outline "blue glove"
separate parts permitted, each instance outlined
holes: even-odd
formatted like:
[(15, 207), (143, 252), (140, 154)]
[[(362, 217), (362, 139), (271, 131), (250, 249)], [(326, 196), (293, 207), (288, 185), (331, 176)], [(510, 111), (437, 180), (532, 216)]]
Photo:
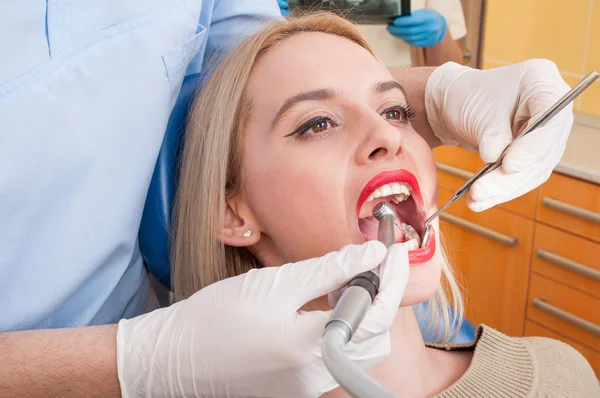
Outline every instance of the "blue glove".
[(291, 15), (289, 13), (288, 3), (287, 0), (277, 0), (282, 14), (283, 16), (287, 16)]
[(419, 47), (431, 47), (439, 43), (443, 38), (447, 29), (447, 23), (444, 17), (437, 11), (427, 8), (414, 11), (410, 16), (397, 17), (393, 22), (388, 25), (388, 31), (393, 35), (405, 41), (412, 46)]

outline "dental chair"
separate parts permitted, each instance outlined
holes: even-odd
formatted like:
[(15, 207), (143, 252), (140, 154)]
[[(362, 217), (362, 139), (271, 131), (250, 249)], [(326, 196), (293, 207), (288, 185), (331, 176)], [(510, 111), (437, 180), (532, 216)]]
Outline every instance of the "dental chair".
[[(155, 289), (160, 305), (165, 306), (170, 305), (169, 294), (171, 287), (171, 279), (169, 257), (169, 251), (171, 218), (175, 192), (181, 148), (187, 114), (200, 80), (200, 75), (186, 76), (179, 96), (168, 123), (166, 133), (159, 154), (147, 196), (139, 232), (139, 242), (145, 265), (152, 276)], [(474, 340), (475, 328), (472, 324), (465, 320), (453, 343), (467, 343)], [(420, 325), (423, 332), (426, 326), (426, 320), (421, 320)], [(426, 309), (425, 304), (414, 310), (418, 312)], [(427, 335), (425, 340), (430, 340), (435, 336)]]

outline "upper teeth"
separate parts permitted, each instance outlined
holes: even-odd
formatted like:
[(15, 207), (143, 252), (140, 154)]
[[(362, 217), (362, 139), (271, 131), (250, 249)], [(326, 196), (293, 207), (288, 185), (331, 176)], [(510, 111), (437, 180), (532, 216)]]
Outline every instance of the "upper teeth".
[(378, 198), (394, 195), (393, 201), (397, 203), (401, 202), (407, 199), (410, 195), (410, 189), (408, 185), (404, 183), (397, 182), (393, 182), (379, 187), (367, 198), (366, 202), (368, 202)]

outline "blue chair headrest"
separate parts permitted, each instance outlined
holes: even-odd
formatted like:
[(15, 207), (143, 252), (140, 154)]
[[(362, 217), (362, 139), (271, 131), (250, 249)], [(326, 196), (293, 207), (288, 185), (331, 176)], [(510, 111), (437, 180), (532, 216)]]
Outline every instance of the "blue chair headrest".
[[(475, 340), (476, 332), (476, 327), (466, 319), (464, 319), (454, 338), (449, 342), (455, 344), (463, 344), (472, 342)], [(430, 321), (430, 315), (428, 311), (428, 301), (414, 306), (413, 308), (418, 320), (420, 329), (423, 334), (427, 331), (428, 322)], [(442, 337), (439, 333), (437, 334), (430, 330), (424, 337), (424, 342), (432, 342)], [(455, 313), (452, 307), (450, 310), (450, 319), (454, 318)]]
[(171, 278), (169, 258), (170, 237), (171, 237), (172, 210), (178, 174), (177, 170), (181, 151), (181, 143), (185, 129), (188, 112), (199, 82), (199, 75), (190, 75), (185, 78), (180, 93), (170, 117), (149, 188), (139, 230), (139, 244), (144, 261), (151, 274), (165, 287), (171, 291)]

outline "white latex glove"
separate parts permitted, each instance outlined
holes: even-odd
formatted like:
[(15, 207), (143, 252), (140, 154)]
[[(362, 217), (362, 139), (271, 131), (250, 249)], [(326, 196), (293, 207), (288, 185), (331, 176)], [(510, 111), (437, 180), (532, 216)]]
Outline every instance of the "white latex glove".
[[(460, 145), (469, 150), (478, 151), (482, 160), (487, 163), (495, 161), (514, 137), (528, 125), (530, 119), (535, 120), (570, 89), (562, 78), (555, 64), (548, 60), (536, 59), (521, 63), (483, 71), (463, 66), (450, 62), (439, 67), (431, 75), (426, 86), (425, 103), (428, 120), (436, 136), (446, 145)], [(545, 182), (562, 157), (573, 122), (572, 103), (542, 126), (513, 144), (503, 159), (502, 166), (483, 177), (471, 187), (467, 203), (472, 211), (482, 211), (525, 194)]]
[[(316, 397), (337, 385), (324, 366), (321, 354), (322, 334), (330, 312), (298, 310), (306, 303), (341, 287), (357, 274), (374, 268), (386, 258), (386, 248), (381, 242), (374, 241), (348, 247), (323, 257), (277, 267), (266, 267), (210, 285), (187, 299), (165, 308), (119, 323), (117, 333), (117, 351), (118, 373), (123, 397)], [(385, 358), (390, 353), (389, 329), (398, 309), (408, 278), (408, 253), (401, 247), (390, 251), (385, 264), (394, 264), (393, 268), (382, 265), (380, 292), (357, 332), (347, 347), (348, 356), (366, 368)]]

